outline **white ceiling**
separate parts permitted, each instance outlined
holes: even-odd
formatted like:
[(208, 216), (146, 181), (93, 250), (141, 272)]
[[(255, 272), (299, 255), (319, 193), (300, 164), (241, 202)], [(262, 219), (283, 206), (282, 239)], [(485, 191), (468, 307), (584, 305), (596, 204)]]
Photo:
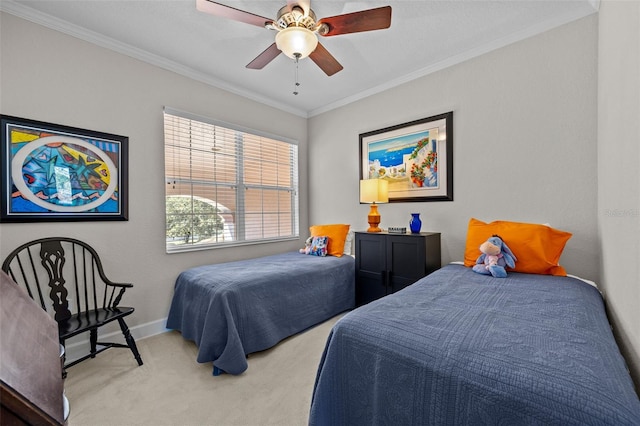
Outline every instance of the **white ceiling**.
[[(194, 0), (0, 0), (0, 10), (55, 29), (292, 113), (306, 117), (323, 112), (582, 17), (597, 12), (600, 0), (501, 0), (341, 1), (311, 0), (311, 7), (319, 18), (388, 5), (392, 5), (392, 23), (389, 29), (321, 38), (320, 42), (345, 68), (329, 78), (308, 58), (299, 63), (299, 95), (294, 95), (295, 63), (282, 54), (261, 70), (246, 69), (246, 65), (273, 42), (275, 33), (270, 30), (198, 12)], [(286, 1), (243, 1), (221, 0), (223, 4), (273, 19)]]

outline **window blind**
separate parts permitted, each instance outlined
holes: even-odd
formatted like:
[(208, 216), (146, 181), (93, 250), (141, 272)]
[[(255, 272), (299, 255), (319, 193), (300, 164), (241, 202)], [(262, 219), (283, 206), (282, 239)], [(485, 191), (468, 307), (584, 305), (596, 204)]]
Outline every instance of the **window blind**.
[(166, 195), (166, 243), (168, 252), (297, 238), (299, 234), (298, 209), (298, 148), (296, 143), (279, 138), (262, 134), (176, 110), (165, 108), (164, 115)]

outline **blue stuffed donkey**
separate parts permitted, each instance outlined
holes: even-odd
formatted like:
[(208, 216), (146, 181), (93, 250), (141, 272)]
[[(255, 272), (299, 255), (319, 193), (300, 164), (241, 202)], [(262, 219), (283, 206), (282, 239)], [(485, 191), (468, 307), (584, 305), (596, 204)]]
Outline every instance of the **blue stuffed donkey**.
[(475, 265), (473, 267), (473, 271), (481, 274), (490, 275), (497, 278), (503, 278), (507, 276), (505, 265), (511, 268), (515, 267), (516, 258), (509, 248), (498, 235), (494, 235), (479, 246), (482, 253), (478, 258)]

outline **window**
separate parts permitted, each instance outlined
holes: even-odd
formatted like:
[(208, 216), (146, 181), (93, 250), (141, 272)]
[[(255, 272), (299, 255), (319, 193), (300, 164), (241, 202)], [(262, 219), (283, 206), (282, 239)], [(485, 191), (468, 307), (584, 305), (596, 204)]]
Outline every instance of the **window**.
[(298, 148), (296, 143), (239, 128), (235, 126), (196, 116), (180, 111), (165, 108), (164, 115), (166, 193), (166, 242), (167, 252), (172, 252), (297, 238), (299, 234), (298, 209)]

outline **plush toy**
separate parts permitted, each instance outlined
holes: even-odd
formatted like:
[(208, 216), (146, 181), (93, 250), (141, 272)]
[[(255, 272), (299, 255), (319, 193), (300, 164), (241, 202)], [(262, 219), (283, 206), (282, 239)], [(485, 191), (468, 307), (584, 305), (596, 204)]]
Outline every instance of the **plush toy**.
[(505, 265), (511, 268), (515, 267), (516, 258), (509, 248), (498, 235), (494, 235), (479, 246), (482, 253), (478, 258), (475, 265), (473, 267), (473, 271), (481, 274), (490, 275), (497, 278), (503, 278), (507, 276)]
[(305, 242), (305, 247), (301, 249), (299, 249), (299, 252), (303, 254), (309, 254), (312, 249), (312, 247), (313, 237), (308, 237)]

